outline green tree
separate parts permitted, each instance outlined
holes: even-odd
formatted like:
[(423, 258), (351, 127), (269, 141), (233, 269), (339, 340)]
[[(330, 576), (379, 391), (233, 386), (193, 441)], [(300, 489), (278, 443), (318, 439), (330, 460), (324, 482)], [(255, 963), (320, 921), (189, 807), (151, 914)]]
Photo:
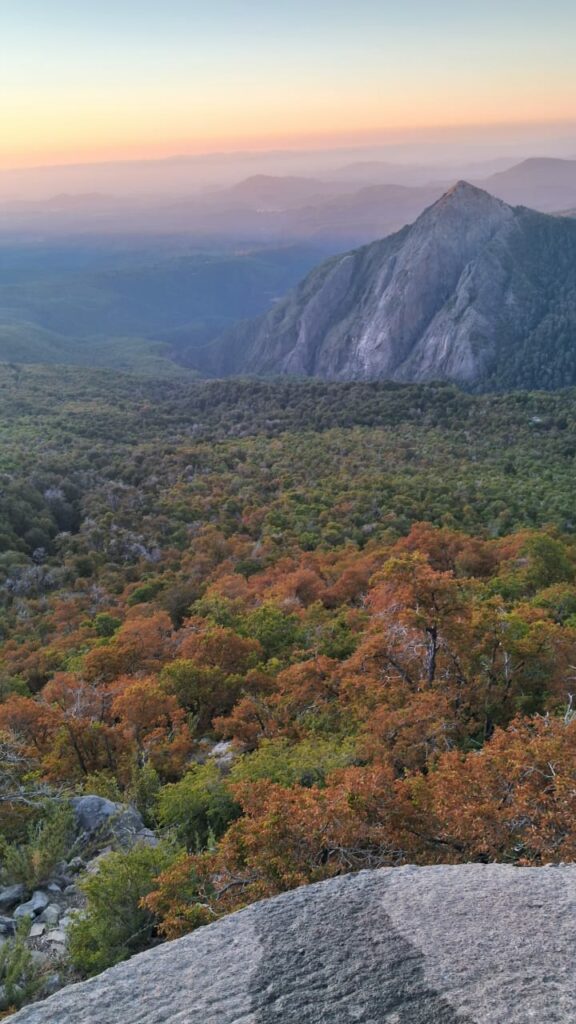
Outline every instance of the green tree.
[(217, 765), (211, 761), (206, 764), (193, 767), (180, 781), (166, 786), (161, 790), (158, 801), (158, 819), (163, 826), (174, 830), (178, 841), (182, 842), (189, 850), (198, 851), (206, 849), (212, 841), (216, 840), (223, 834), (230, 823), (238, 817), (240, 810), (221, 776)]
[(153, 939), (156, 923), (155, 916), (141, 905), (142, 899), (153, 890), (156, 877), (171, 866), (177, 858), (178, 850), (165, 843), (156, 846), (138, 845), (128, 852), (113, 852), (101, 859), (97, 873), (84, 877), (80, 886), (87, 900), (87, 907), (84, 913), (75, 916), (69, 931), (69, 953), (73, 966), (84, 976), (94, 975), (148, 947)]

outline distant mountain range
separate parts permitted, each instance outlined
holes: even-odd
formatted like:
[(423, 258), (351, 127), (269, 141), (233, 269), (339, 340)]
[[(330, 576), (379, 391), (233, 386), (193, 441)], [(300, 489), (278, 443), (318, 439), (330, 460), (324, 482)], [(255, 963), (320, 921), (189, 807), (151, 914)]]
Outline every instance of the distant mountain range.
[(315, 178), (288, 176), (254, 175), (229, 188), (210, 193), (203, 197), (202, 202), (230, 206), (240, 205), (251, 208), (277, 212), (300, 208), (309, 204), (321, 203), (327, 199), (332, 200), (336, 196), (356, 191), (360, 188), (357, 181), (326, 181)]
[[(380, 238), (412, 222), (456, 180), (447, 168), (444, 178), (442, 168), (401, 167), (375, 162), (353, 164), (335, 171), (334, 176), (326, 179), (308, 176), (255, 174), (228, 187), (176, 197), (139, 195), (126, 198), (98, 193), (59, 196), (39, 202), (16, 202), (0, 204), (0, 236), (17, 238), (21, 235), (60, 237), (96, 234), (107, 237), (118, 235), (188, 235), (200, 240), (211, 239), (217, 243), (233, 240), (243, 244), (311, 244), (325, 246), (336, 252)], [(545, 212), (558, 212), (576, 207), (576, 160), (533, 158), (488, 176), (483, 168), (476, 167), (473, 183), (511, 204), (524, 205)]]
[(77, 194), (100, 193), (174, 199), (208, 189), (225, 188), (254, 175), (309, 177), (327, 181), (350, 180), (362, 184), (402, 183), (407, 185), (424, 184), (435, 179), (443, 178), (454, 181), (459, 177), (482, 177), (516, 163), (527, 156), (551, 152), (563, 157), (572, 156), (569, 141), (560, 139), (537, 140), (531, 135), (532, 141), (506, 139), (506, 155), (495, 157), (494, 143), (453, 145), (445, 138), (430, 145), (356, 145), (324, 149), (277, 149), (266, 152), (260, 150), (180, 155), (164, 158), (115, 160), (102, 162), (30, 167), (0, 170), (0, 199), (41, 199), (60, 193)]
[(334, 181), (352, 181), (366, 185), (389, 184), (401, 184), (411, 186), (428, 185), (432, 182), (442, 180), (453, 180), (459, 176), (471, 179), (485, 178), (490, 174), (505, 170), (518, 163), (518, 159), (502, 157), (494, 159), (478, 161), (457, 166), (437, 164), (401, 164), (378, 160), (353, 162), (336, 169), (331, 176)]
[(399, 381), (423, 381), (446, 378), (474, 387), (559, 387), (576, 383), (576, 221), (511, 206), (469, 183), (460, 182), (431, 206), (412, 225), (391, 236), (323, 263), (266, 316), (233, 329), (213, 348), (204, 368), (218, 374), (314, 376), (331, 379), (389, 379)]
[(547, 158), (533, 158), (491, 176), (480, 183), (492, 194), (510, 203), (527, 206), (545, 212), (558, 212), (576, 204), (576, 160), (566, 160)]
[[(454, 191), (450, 181), (400, 185), (388, 182), (359, 187), (352, 177), (388, 177), (391, 165), (382, 162), (348, 165), (328, 181), (316, 177), (255, 174), (229, 187), (178, 200), (108, 195), (100, 192), (55, 195), (51, 200), (6, 203), (0, 210), (0, 361), (61, 363), (111, 367), (158, 375), (178, 375), (180, 366), (203, 372), (309, 373), (329, 376), (372, 375), (425, 379), (432, 373), (483, 386), (556, 386), (573, 381), (573, 222), (566, 219), (576, 213), (576, 160), (530, 159)], [(362, 325), (373, 319), (372, 335), (357, 351), (347, 324)], [(530, 205), (565, 217), (547, 217), (506, 205)], [(321, 266), (284, 302), (282, 297), (325, 259), (336, 258)], [(244, 319), (263, 316), (256, 326), (239, 326)], [(297, 325), (301, 316), (306, 326), (306, 346)], [(390, 325), (388, 343), (380, 333), (384, 320)], [(331, 296), (318, 286), (326, 274)], [(448, 233), (445, 253), (438, 234)], [(383, 287), (380, 265), (391, 280)]]

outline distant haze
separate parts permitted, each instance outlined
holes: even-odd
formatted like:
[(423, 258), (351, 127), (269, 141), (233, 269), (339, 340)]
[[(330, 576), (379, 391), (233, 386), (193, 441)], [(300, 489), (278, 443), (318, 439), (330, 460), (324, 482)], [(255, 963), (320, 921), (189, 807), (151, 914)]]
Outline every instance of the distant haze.
[[(434, 4), (427, 0), (358, 0), (353, 4), (330, 0), (291, 0), (290, 4), (266, 3), (262, 0), (216, 0), (208, 5), (182, 0), (101, 0), (96, 4), (67, 0), (21, 0), (3, 5), (0, 77), (0, 169), (159, 158), (174, 154), (379, 147), (381, 158), (413, 162), (539, 155), (545, 141), (550, 155), (575, 156), (576, 84), (573, 49), (576, 34), (576, 7), (572, 0), (484, 1), (483, 5), (446, 0)], [(100, 169), (85, 172), (83, 185), (68, 171), (49, 180), (53, 189), (165, 188), (167, 176)], [(227, 178), (221, 166), (207, 164), (202, 173), (168, 177), (170, 190)], [(271, 173), (303, 173), (302, 165), (273, 167), (265, 161), (257, 169)], [(22, 194), (32, 194), (36, 177), (22, 174)], [(2, 181), (2, 195), (15, 195), (15, 181), (9, 178)], [(247, 174), (240, 161), (230, 177)]]
[(535, 155), (576, 158), (576, 119), (573, 124), (496, 126), (491, 128), (461, 128), (406, 132), (387, 143), (339, 146), (184, 154), (164, 158), (70, 163), (0, 170), (0, 202), (24, 199), (46, 199), (62, 193), (79, 194), (99, 192), (121, 196), (185, 196), (227, 186), (257, 174), (306, 176), (343, 179), (364, 183), (384, 182), (422, 185), (437, 180), (449, 181), (460, 177), (481, 178)]

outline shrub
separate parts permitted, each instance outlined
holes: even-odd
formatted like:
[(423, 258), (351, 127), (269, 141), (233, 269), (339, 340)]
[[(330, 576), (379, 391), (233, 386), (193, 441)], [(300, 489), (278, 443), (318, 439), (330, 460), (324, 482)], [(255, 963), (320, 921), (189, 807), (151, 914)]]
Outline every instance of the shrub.
[(231, 821), (238, 817), (240, 810), (221, 777), (217, 766), (211, 763), (191, 769), (179, 782), (165, 786), (160, 793), (158, 804), (158, 818), (163, 826), (173, 828), (178, 840), (186, 845), (187, 849), (198, 851), (203, 850), (222, 835)]
[(258, 640), (263, 649), (266, 659), (281, 657), (296, 643), (303, 640), (304, 635), (300, 621), (296, 615), (287, 613), (280, 608), (267, 602), (248, 614), (241, 620), (241, 630), (247, 636)]
[(239, 675), (227, 674), (218, 667), (199, 665), (188, 659), (179, 659), (163, 667), (160, 677), (161, 685), (166, 691), (175, 695), (182, 706), (193, 714), (195, 730), (200, 733), (210, 729), (213, 718), (218, 715), (227, 713), (231, 710), (241, 693), (244, 679)]
[(0, 676), (0, 704), (13, 694), (24, 696), (30, 696), (30, 691), (24, 679), (17, 676)]
[(82, 785), (82, 789), (85, 794), (99, 796), (117, 803), (122, 803), (124, 799), (123, 795), (117, 780), (113, 774), (104, 770), (88, 773)]
[(283, 738), (262, 741), (258, 749), (238, 760), (231, 770), (230, 779), (231, 783), (242, 782), (253, 782), (266, 779), (283, 786), (303, 785), (308, 787), (323, 785), (327, 775), (333, 771), (351, 764), (355, 756), (353, 739), (324, 739), (317, 737), (312, 740), (307, 739), (293, 745)]
[(84, 914), (76, 916), (70, 927), (68, 948), (72, 964), (84, 976), (94, 975), (147, 948), (155, 938), (157, 921), (153, 913), (141, 905), (142, 899), (155, 888), (155, 878), (174, 864), (179, 852), (168, 844), (162, 843), (156, 847), (139, 844), (130, 851), (114, 852), (101, 860), (98, 872), (83, 879), (80, 886), (87, 899), (87, 908)]
[(52, 802), (45, 806), (42, 817), (29, 826), (27, 840), (22, 843), (9, 843), (0, 838), (0, 854), (2, 862), (1, 874), (3, 879), (10, 883), (22, 883), (29, 889), (33, 889), (48, 881), (57, 864), (70, 853), (74, 837), (74, 812), (69, 804), (56, 804)]
[(156, 579), (143, 581), (138, 587), (136, 587), (128, 599), (129, 606), (131, 606), (152, 601), (162, 589), (164, 585), (162, 580)]
[(112, 616), (110, 613), (102, 612), (96, 615), (94, 619), (94, 628), (97, 635), (101, 638), (109, 638), (113, 636), (122, 624), (122, 619)]
[(229, 906), (229, 901), (237, 896), (235, 885), (230, 886), (226, 880), (222, 883), (228, 895), (228, 902), (220, 903), (214, 885), (214, 858), (212, 854), (205, 853), (198, 855), (186, 855), (178, 858), (169, 870), (158, 877), (155, 889), (145, 898), (144, 903), (158, 918), (160, 932), (168, 939), (178, 938), (215, 920), (223, 914), (237, 908)]
[(31, 951), (28, 947), (26, 941), (30, 926), (30, 920), (26, 918), (18, 922), (15, 936), (7, 940), (0, 948), (0, 986), (3, 990), (0, 1000), (0, 1011), (10, 1009), (17, 1009), (26, 1003), (32, 1001), (37, 994), (41, 984), (38, 967), (34, 962)]
[(132, 770), (129, 792), (130, 800), (140, 813), (147, 827), (154, 828), (157, 823), (156, 817), (157, 801), (158, 795), (161, 789), (161, 782), (157, 771), (149, 760), (145, 760), (143, 764), (134, 763)]

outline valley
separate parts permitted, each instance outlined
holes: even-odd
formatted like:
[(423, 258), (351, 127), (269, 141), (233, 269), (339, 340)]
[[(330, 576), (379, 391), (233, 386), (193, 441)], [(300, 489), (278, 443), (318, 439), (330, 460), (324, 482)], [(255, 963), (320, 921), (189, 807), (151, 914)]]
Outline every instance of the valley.
[[(143, 951), (170, 956), (161, 946), (262, 900), (318, 882), (337, 887), (362, 870), (465, 872), (492, 862), (532, 869), (574, 857), (574, 711), (571, 679), (576, 657), (576, 518), (574, 514), (576, 345), (576, 160), (535, 158), (472, 164), (464, 181), (456, 168), (359, 160), (315, 168), (295, 161), (292, 174), (257, 173), (181, 192), (118, 196), (96, 191), (4, 203), (0, 218), (0, 1016), (50, 995), (82, 1020), (82, 982)], [(19, 1011), (34, 1021), (44, 1003)], [(145, 166), (150, 179), (167, 168)]]
[[(115, 197), (97, 193), (5, 204), (0, 219), (0, 361), (107, 367), (148, 375), (178, 378), (182, 372), (204, 376), (251, 374), (418, 380), (448, 378), (470, 387), (554, 387), (575, 382), (571, 343), (574, 329), (573, 226), (569, 205), (576, 203), (576, 161), (534, 158), (455, 188), (437, 169), (398, 169), (412, 184), (394, 184), (394, 167), (376, 162), (333, 169), (331, 179), (258, 174), (232, 185), (186, 198)], [(402, 246), (413, 273), (410, 289), (397, 291), (397, 281), (379, 284)], [(485, 195), (485, 222), (490, 224), (500, 210), (501, 233), (465, 237)], [(397, 303), (423, 313), (399, 331), (387, 310)], [(304, 348), (298, 342), (298, 324), (310, 302), (314, 308), (312, 332)], [(445, 228), (450, 267), (431, 238)], [(315, 295), (332, 265), (326, 284), (337, 300)], [(516, 211), (505, 239), (504, 204)], [(548, 214), (540, 219), (519, 205)], [(443, 222), (438, 212), (449, 207)], [(361, 285), (350, 284), (349, 272)]]

